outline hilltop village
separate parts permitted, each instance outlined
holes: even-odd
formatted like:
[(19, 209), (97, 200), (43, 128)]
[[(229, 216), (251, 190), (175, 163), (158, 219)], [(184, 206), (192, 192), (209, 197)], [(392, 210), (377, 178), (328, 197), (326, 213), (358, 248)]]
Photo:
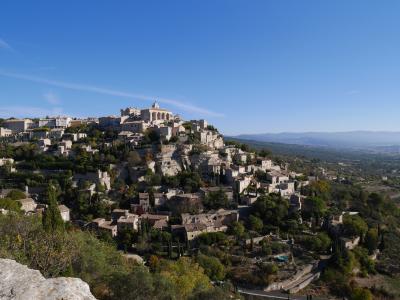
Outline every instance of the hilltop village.
[[(68, 117), (49, 117), (37, 119), (5, 119), (1, 121), (0, 178), (0, 234), (1, 256), (18, 258), (48, 276), (75, 275), (88, 282), (95, 296), (102, 299), (137, 299), (144, 276), (126, 270), (110, 283), (104, 279), (115, 271), (109, 268), (121, 259), (121, 268), (126, 268), (127, 261), (133, 261), (153, 282), (154, 288), (147, 291), (155, 299), (161, 299), (155, 287), (162, 278), (174, 287), (163, 292), (173, 294), (176, 299), (189, 299), (197, 294), (200, 299), (221, 299), (256, 293), (269, 293), (348, 296), (352, 299), (371, 299), (372, 292), (378, 295), (386, 291), (371, 291), (349, 280), (377, 273), (375, 265), (388, 272), (388, 264), (379, 264), (379, 259), (389, 261), (393, 258), (384, 254), (384, 226), (381, 220), (384, 210), (397, 211), (380, 195), (367, 193), (338, 181), (336, 175), (320, 170), (294, 171), (287, 162), (276, 159), (268, 150), (254, 151), (244, 144), (225, 141), (217, 129), (205, 120), (185, 120), (155, 103), (148, 109), (122, 108), (119, 116), (81, 119)], [(29, 239), (35, 227), (45, 241), (49, 230), (63, 236), (87, 234), (88, 243), (81, 237), (75, 248), (59, 252), (37, 240), (34, 245), (46, 253), (54, 250), (54, 262), (45, 260), (11, 239)], [(91, 244), (103, 256), (104, 272), (98, 270), (100, 263), (89, 267), (96, 269), (95, 275), (84, 269), (93, 259), (84, 256)], [(137, 289), (120, 288), (123, 282), (130, 282), (128, 277), (140, 282)], [(191, 282), (183, 284), (174, 283), (180, 277)], [(397, 272), (398, 264), (390, 271)], [(38, 227), (43, 222), (44, 231)]]

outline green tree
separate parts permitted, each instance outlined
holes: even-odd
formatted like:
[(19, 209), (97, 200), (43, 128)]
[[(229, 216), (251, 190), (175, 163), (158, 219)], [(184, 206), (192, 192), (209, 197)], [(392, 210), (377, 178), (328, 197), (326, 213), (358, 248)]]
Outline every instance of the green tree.
[(245, 228), (241, 222), (235, 222), (231, 225), (230, 230), (230, 232), (238, 239), (242, 238), (243, 237), (245, 232)]
[(212, 256), (208, 256), (203, 254), (199, 254), (196, 258), (197, 263), (203, 268), (208, 277), (212, 280), (216, 281), (220, 281), (224, 279), (225, 277), (225, 268), (224, 266), (218, 258)]
[(315, 236), (307, 236), (302, 240), (302, 244), (309, 250), (313, 251), (322, 252), (326, 251), (330, 248), (331, 244), (331, 240), (327, 234), (325, 233), (319, 233)]
[(250, 228), (253, 230), (258, 232), (261, 233), (263, 229), (263, 221), (259, 218), (253, 215), (250, 215), (249, 220), (250, 224)]
[(260, 196), (257, 200), (253, 205), (252, 210), (252, 214), (257, 217), (258, 217), (263, 221), (264, 225), (267, 224), (275, 226), (279, 226), (282, 225), (284, 219), (287, 217), (289, 205), (287, 200), (283, 198), (278, 194), (270, 194), (268, 195)]
[(59, 211), (55, 187), (50, 184), (48, 187), (47, 192), (48, 207), (46, 209), (43, 215), (42, 220), (43, 228), (48, 232), (52, 232), (59, 231), (64, 229), (64, 223), (61, 217), (60, 211)]
[(325, 202), (322, 198), (317, 196), (312, 196), (314, 197), (309, 197), (305, 199), (305, 209), (311, 217), (315, 217), (318, 223), (319, 219), (325, 214), (326, 210), (326, 206)]
[(346, 215), (345, 215), (343, 220), (343, 224), (344, 230), (346, 235), (351, 236), (360, 236), (363, 241), (363, 239), (368, 230), (368, 226), (364, 220), (358, 215), (352, 215), (354, 216)]
[(178, 299), (186, 299), (194, 292), (206, 291), (212, 288), (208, 277), (204, 274), (204, 270), (199, 265), (188, 258), (182, 256), (177, 262), (168, 261), (164, 260), (162, 264), (160, 273), (162, 277), (166, 279), (174, 288), (177, 292)]
[(221, 188), (220, 190), (213, 192), (208, 193), (203, 202), (204, 206), (208, 209), (212, 209), (229, 208), (230, 203), (226, 194)]
[(371, 254), (377, 249), (379, 242), (378, 230), (375, 228), (370, 228), (367, 233), (365, 239), (365, 245), (367, 248), (370, 254)]
[(139, 165), (142, 163), (142, 160), (140, 156), (137, 151), (130, 151), (127, 156), (126, 159), (128, 163), (129, 166), (132, 167)]
[(360, 288), (355, 288), (352, 292), (350, 299), (353, 300), (371, 300), (373, 299), (373, 295), (372, 294), (368, 289)]

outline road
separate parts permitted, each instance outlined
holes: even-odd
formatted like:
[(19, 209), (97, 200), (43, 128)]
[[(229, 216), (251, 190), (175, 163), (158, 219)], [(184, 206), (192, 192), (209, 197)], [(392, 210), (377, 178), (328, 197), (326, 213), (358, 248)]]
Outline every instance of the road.
[[(307, 300), (307, 296), (296, 296), (279, 292), (278, 291), (270, 292), (266, 292), (262, 290), (253, 290), (241, 288), (238, 288), (238, 292), (243, 295), (256, 296), (261, 297), (267, 299), (275, 299), (280, 300), (278, 299), (286, 300), (290, 299), (291, 300)], [(312, 300), (325, 300), (328, 298), (314, 297), (313, 296)]]

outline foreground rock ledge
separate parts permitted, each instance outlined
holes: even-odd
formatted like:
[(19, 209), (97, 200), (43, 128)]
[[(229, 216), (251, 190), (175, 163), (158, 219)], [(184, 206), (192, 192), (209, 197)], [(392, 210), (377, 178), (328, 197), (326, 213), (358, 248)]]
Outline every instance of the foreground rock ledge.
[(63, 299), (64, 300), (97, 300), (91, 293), (88, 284), (80, 279), (74, 278), (62, 278), (64, 277), (45, 279), (39, 271), (30, 269), (26, 266), (9, 259), (0, 259), (0, 299), (3, 300), (55, 300)]

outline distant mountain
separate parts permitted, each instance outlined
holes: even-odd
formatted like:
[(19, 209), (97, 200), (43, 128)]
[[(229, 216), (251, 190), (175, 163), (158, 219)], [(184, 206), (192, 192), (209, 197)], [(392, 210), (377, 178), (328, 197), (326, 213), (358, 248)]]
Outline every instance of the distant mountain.
[(354, 149), (380, 152), (395, 153), (400, 153), (400, 132), (378, 131), (350, 131), (348, 132), (319, 132), (285, 133), (246, 134), (235, 136), (234, 138), (257, 141), (300, 145), (324, 147), (342, 149)]

